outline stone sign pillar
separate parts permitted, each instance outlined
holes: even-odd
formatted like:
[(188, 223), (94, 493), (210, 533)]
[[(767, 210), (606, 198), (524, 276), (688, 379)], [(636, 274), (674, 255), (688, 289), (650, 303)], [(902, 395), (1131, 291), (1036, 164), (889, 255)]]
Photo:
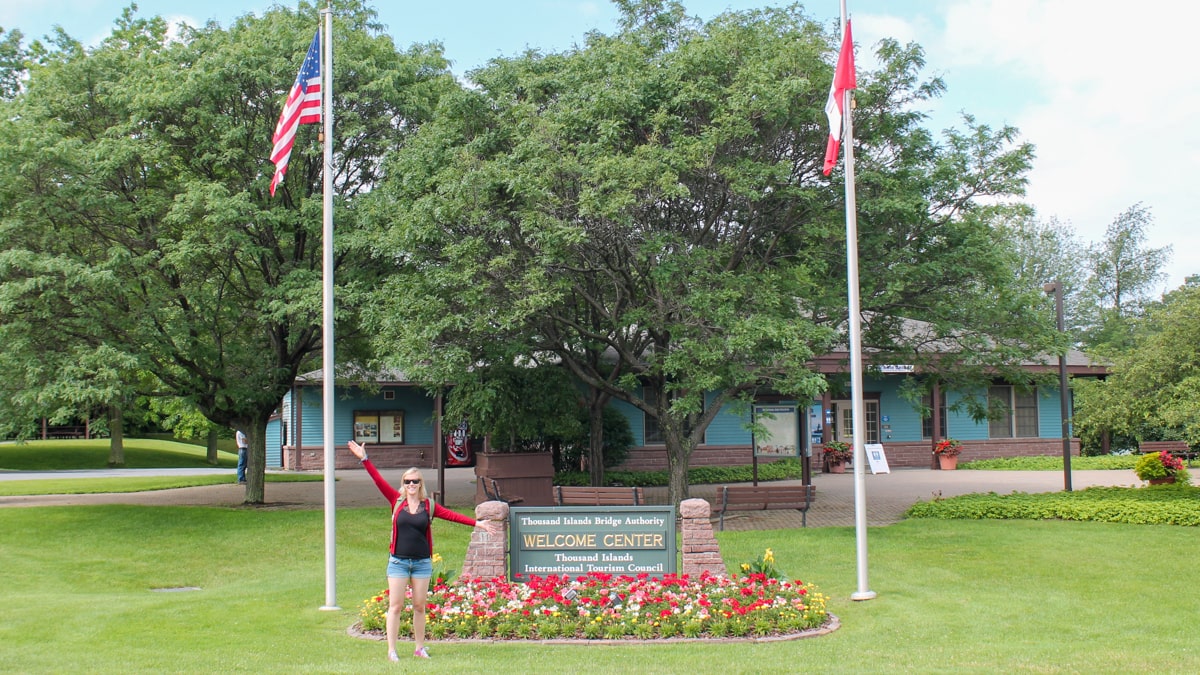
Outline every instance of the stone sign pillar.
[(687, 499), (680, 503), (682, 550), (682, 568), (681, 573), (694, 578), (706, 571), (713, 575), (727, 575), (727, 568), (721, 556), (719, 546), (713, 534), (711, 519), (711, 506), (706, 499)]
[(487, 501), (476, 506), (474, 518), (478, 521), (487, 520), (501, 522), (505, 526), (499, 533), (493, 534), (478, 526), (473, 530), (461, 573), (464, 578), (487, 579), (506, 576), (506, 531), (509, 514), (509, 505), (499, 501)]

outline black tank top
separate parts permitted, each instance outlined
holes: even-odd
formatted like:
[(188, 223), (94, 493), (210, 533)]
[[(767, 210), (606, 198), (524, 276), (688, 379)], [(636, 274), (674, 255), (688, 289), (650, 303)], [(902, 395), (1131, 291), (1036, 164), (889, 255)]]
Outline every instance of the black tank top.
[(429, 558), (431, 554), (427, 536), (427, 531), (430, 524), (430, 519), (427, 509), (427, 502), (422, 502), (418, 513), (414, 514), (410, 512), (403, 505), (395, 521), (395, 548), (393, 554), (397, 557), (415, 559)]

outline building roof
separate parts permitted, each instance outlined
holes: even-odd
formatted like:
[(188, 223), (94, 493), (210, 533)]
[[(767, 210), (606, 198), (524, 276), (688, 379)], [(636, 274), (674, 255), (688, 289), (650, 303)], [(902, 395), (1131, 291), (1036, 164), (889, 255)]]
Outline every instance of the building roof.
[[(953, 336), (940, 335), (931, 323), (910, 319), (901, 319), (899, 323), (901, 342), (909, 345), (926, 360), (932, 355), (961, 353), (962, 349)], [(1079, 376), (1102, 376), (1107, 374), (1110, 363), (1093, 358), (1079, 350), (1069, 349), (1065, 357), (1065, 364), (1068, 374)], [(863, 348), (863, 360), (870, 365), (890, 364), (894, 369), (890, 372), (921, 372), (926, 369), (912, 364), (911, 360), (906, 364), (904, 355), (895, 355), (891, 358), (879, 349)], [(835, 348), (833, 352), (816, 359), (818, 371), (824, 373), (844, 372), (848, 369), (849, 347), (844, 344)], [(1033, 372), (1058, 371), (1058, 355), (1045, 354), (1020, 361), (1021, 368)], [(871, 315), (864, 314), (864, 322), (870, 321)]]

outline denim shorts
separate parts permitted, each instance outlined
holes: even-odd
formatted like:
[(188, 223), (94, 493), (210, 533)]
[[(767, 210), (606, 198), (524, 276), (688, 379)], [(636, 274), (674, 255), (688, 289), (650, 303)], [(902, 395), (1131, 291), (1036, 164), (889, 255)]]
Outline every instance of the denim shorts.
[(387, 578), (399, 578), (430, 579), (432, 575), (432, 565), (431, 558), (413, 559), (390, 556), (387, 572)]

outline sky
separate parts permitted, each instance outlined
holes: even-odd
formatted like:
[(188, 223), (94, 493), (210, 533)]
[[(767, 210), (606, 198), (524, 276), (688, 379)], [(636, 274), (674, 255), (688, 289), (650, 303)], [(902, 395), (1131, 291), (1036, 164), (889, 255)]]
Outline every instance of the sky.
[[(1200, 127), (1190, 119), (1200, 103), (1200, 70), (1191, 68), (1194, 27), (1185, 15), (1186, 3), (1160, 3), (1153, 11), (1133, 12), (1130, 4), (1105, 6), (1092, 0), (846, 0), (853, 22), (859, 71), (872, 67), (872, 47), (884, 36), (919, 44), (926, 50), (926, 77), (942, 77), (948, 89), (942, 97), (922, 106), (934, 131), (960, 125), (960, 113), (966, 112), (993, 128), (1010, 125), (1037, 148), (1026, 198), (1044, 220), (1054, 219), (1071, 228), (1082, 245), (1102, 242), (1107, 227), (1128, 208), (1141, 203), (1151, 215), (1147, 247), (1173, 247), (1163, 291), (1180, 286), (1187, 275), (1200, 273), (1200, 214), (1192, 207), (1191, 189), (1200, 160)], [(380, 21), (400, 47), (416, 42), (441, 41), (459, 77), (493, 57), (518, 55), (529, 47), (552, 53), (580, 43), (588, 31), (614, 32), (618, 11), (606, 0), (375, 0)], [(128, 0), (0, 0), (0, 28), (20, 31), (29, 39), (45, 36), (56, 24), (84, 43), (94, 43), (107, 34)], [(275, 3), (268, 0), (140, 0), (139, 14), (198, 24), (212, 19), (225, 26), (240, 15), (260, 14)], [(690, 14), (709, 20), (721, 12), (791, 4), (769, 0), (681, 0)], [(803, 2), (807, 15), (834, 26), (841, 10), (839, 0)]]

